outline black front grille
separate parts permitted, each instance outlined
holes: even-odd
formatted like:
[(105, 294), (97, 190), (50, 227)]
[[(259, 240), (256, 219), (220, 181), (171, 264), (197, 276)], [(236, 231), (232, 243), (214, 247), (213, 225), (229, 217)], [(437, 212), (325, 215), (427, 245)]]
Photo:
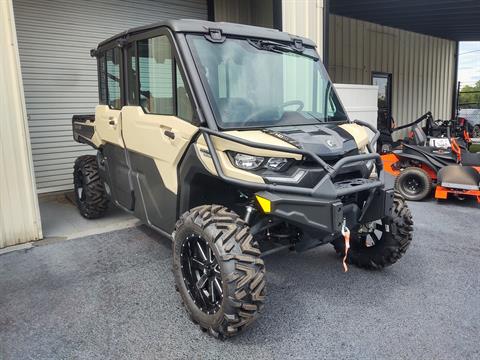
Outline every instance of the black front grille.
[(353, 171), (345, 173), (338, 174), (333, 180), (334, 183), (336, 183), (348, 180), (359, 178), (363, 178), (362, 173), (361, 171), (357, 170), (355, 171)]

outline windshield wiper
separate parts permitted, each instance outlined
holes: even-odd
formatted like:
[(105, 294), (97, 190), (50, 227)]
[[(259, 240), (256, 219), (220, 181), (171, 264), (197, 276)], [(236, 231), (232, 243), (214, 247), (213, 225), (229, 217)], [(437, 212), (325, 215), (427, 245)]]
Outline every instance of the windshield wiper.
[(254, 40), (248, 39), (249, 44), (260, 50), (263, 50), (278, 53), (284, 53), (286, 52), (298, 54), (309, 58), (315, 60), (313, 61), (317, 61), (320, 59), (316, 56), (311, 55), (303, 53), (303, 49), (298, 49), (292, 46), (277, 42), (269, 40)]

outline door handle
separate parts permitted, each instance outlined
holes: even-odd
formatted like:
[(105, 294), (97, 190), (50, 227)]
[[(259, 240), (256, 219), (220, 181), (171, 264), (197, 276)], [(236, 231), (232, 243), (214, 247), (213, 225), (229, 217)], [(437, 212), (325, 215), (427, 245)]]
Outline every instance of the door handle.
[(109, 120), (109, 125), (113, 125), (112, 126), (116, 125), (116, 121), (114, 120)]
[(164, 134), (171, 139), (174, 139), (175, 137), (175, 133), (173, 131), (169, 130), (164, 130)]

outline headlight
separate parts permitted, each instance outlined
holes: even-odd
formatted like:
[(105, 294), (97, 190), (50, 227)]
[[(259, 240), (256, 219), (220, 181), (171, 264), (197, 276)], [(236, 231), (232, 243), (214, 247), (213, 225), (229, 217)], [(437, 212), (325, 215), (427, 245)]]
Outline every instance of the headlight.
[(256, 156), (239, 153), (236, 153), (233, 158), (235, 166), (241, 169), (249, 170), (253, 170), (257, 169), (261, 166), (264, 161), (264, 159), (265, 158)]
[(240, 153), (229, 152), (230, 158), (233, 164), (238, 168), (246, 170), (256, 170), (262, 168), (264, 168), (275, 171), (279, 171), (283, 169), (292, 159), (274, 157), (268, 158), (246, 154)]
[(285, 158), (269, 158), (265, 166), (267, 168), (272, 170), (277, 171), (281, 169), (287, 164), (288, 160)]

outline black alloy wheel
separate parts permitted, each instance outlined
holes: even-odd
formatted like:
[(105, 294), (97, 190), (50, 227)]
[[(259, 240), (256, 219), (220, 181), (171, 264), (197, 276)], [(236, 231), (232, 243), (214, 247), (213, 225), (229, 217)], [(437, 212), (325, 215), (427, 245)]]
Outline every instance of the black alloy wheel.
[(202, 205), (184, 213), (177, 222), (173, 236), (173, 270), (176, 287), (187, 312), (193, 322), (199, 325), (202, 330), (217, 338), (227, 338), (242, 332), (252, 324), (258, 316), (265, 300), (265, 268), (257, 242), (250, 233), (250, 227), (236, 213), (220, 205)]
[(374, 223), (372, 228), (367, 232), (362, 233), (357, 235), (359, 241), (352, 243), (352, 249), (358, 246), (371, 247), (377, 245), (385, 232), (389, 231), (390, 224), (386, 224), (387, 219), (382, 219)]
[(181, 267), (185, 285), (194, 302), (201, 310), (207, 314), (214, 314), (219, 310), (223, 297), (223, 284), (220, 271), (220, 267), (213, 251), (205, 240), (197, 234), (190, 234), (182, 244), (181, 257)]
[(84, 178), (81, 170), (77, 168), (74, 178), (74, 182), (75, 180), (74, 186), (76, 194), (76, 199), (80, 202), (84, 203), (86, 199), (86, 197), (84, 189)]

